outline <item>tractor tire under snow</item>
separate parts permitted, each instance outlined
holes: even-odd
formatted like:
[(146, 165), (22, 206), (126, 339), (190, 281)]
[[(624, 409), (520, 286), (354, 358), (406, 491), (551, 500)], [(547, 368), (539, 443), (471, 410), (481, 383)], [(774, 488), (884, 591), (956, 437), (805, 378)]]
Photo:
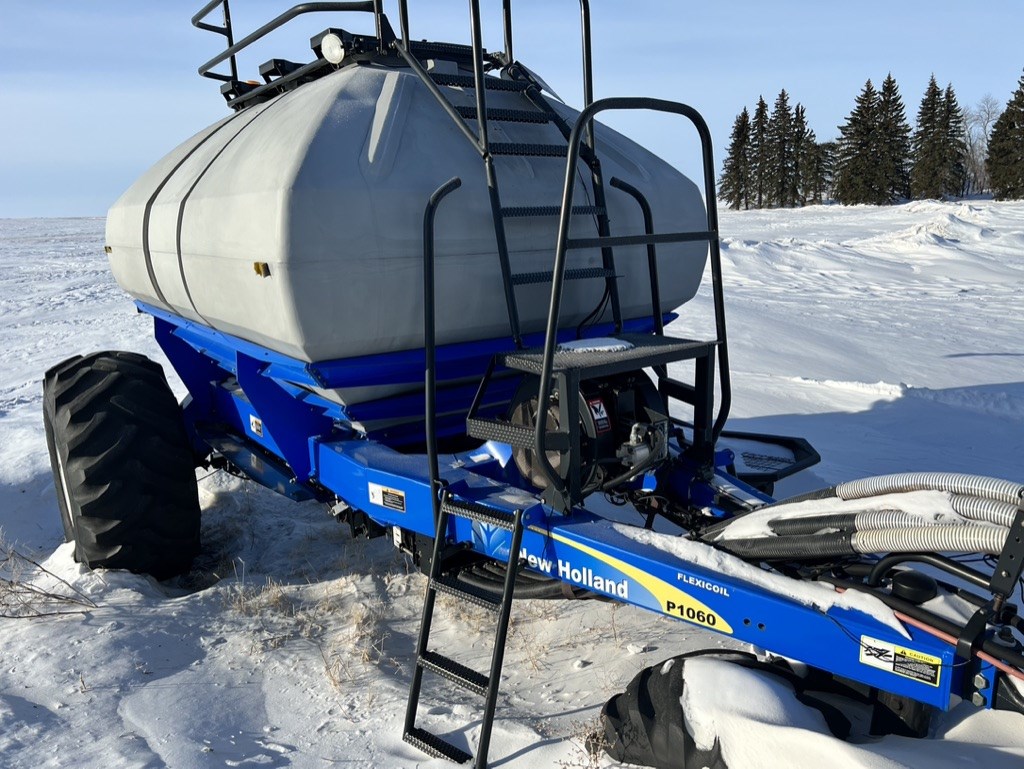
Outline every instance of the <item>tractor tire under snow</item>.
[(722, 746), (717, 738), (709, 750), (698, 747), (687, 724), (683, 706), (686, 661), (695, 657), (712, 657), (781, 679), (791, 685), (796, 700), (820, 711), (830, 732), (839, 739), (847, 739), (851, 730), (851, 723), (841, 711), (820, 695), (826, 691), (831, 696), (851, 697), (852, 692), (823, 672), (814, 671), (805, 679), (797, 676), (783, 660), (763, 661), (748, 653), (717, 650), (700, 650), (680, 655), (655, 666), (640, 671), (621, 693), (608, 700), (601, 711), (602, 732), (591, 736), (587, 746), (593, 756), (602, 749), (616, 761), (659, 769), (730, 769), (725, 759)]

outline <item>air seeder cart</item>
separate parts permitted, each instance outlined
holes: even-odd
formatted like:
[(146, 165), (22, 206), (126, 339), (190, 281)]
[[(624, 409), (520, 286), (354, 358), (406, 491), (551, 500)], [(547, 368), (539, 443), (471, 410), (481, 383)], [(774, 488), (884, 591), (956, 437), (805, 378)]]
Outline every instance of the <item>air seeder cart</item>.
[[(47, 434), (66, 535), (81, 563), (169, 577), (187, 570), (200, 545), (195, 467), (227, 467), (296, 500), (320, 500), (359, 533), (390, 536), (428, 575), (404, 738), (433, 756), (468, 761), (469, 752), (417, 724), (423, 678), (440, 676), (484, 698), (475, 763), (485, 766), (513, 597), (587, 596), (630, 603), (728, 636), (828, 673), (871, 698), (878, 729), (924, 733), (931, 710), (949, 708), (955, 697), (1022, 712), (1020, 621), (1011, 599), (1024, 563), (1022, 485), (969, 476), (911, 473), (848, 483), (796, 500), (774, 501), (773, 483), (817, 462), (817, 453), (802, 439), (728, 432), (730, 381), (711, 138), (700, 113), (683, 103), (645, 97), (593, 99), (589, 3), (581, 0), (584, 97), (578, 113), (556, 98), (542, 79), (514, 57), (511, 0), (503, 0), (504, 51), (483, 49), (479, 0), (470, 0), (471, 45), (415, 41), (405, 0), (397, 33), (379, 2), (303, 2), (236, 43), (227, 0), (212, 0), (193, 19), (193, 25), (226, 37), (227, 47), (199, 70), (219, 82), (231, 114), (170, 152), (122, 196), (107, 216), (107, 250), (116, 279), (154, 321), (156, 339), (190, 394), (179, 408), (158, 365), (133, 353), (105, 352), (70, 359), (48, 370), (44, 383)], [(622, 109), (664, 112), (696, 130), (703, 152), (703, 190), (663, 161), (595, 119)], [(494, 611), (497, 625), (490, 671), (472, 671), (429, 640), (438, 592)], [(312, 38), (310, 62), (270, 59), (259, 68), (261, 82), (240, 79), (236, 55), (286, 23), (309, 12), (336, 12), (340, 20), (372, 18), (372, 34), (332, 26)], [(672, 739), (652, 733), (673, 725), (630, 722), (645, 694), (634, 689), (606, 706), (605, 721), (619, 758), (658, 764)], [(696, 291), (709, 264), (716, 337), (696, 340), (668, 325)], [(937, 594), (971, 607), (971, 620), (957, 624), (930, 608)], [(988, 554), (997, 562), (992, 574), (967, 567), (953, 555)], [(205, 20), (220, 8), (224, 25)]]

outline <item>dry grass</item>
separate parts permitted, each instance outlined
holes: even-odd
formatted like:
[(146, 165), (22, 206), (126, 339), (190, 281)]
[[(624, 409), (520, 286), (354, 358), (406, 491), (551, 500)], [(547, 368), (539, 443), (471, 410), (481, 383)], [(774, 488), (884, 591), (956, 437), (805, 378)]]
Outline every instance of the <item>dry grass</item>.
[(385, 621), (386, 607), (381, 603), (373, 603), (371, 599), (358, 602), (347, 617), (347, 626), (337, 634), (329, 645), (318, 642), (317, 646), (323, 661), (326, 675), (332, 686), (338, 690), (345, 690), (358, 681), (362, 670), (360, 666), (389, 666), (398, 673), (404, 673), (404, 664), (388, 652), (387, 643), (390, 638), (390, 633)]
[(14, 547), (3, 540), (0, 531), (0, 618), (36, 618), (85, 613), (97, 606), (91, 599), (68, 582), (53, 573), (31, 558), (17, 551)]
[(600, 769), (605, 764), (606, 754), (606, 748), (610, 747), (599, 717), (584, 721), (573, 721), (571, 731), (567, 738), (572, 746), (572, 754), (569, 758), (557, 761), (555, 765), (563, 769)]

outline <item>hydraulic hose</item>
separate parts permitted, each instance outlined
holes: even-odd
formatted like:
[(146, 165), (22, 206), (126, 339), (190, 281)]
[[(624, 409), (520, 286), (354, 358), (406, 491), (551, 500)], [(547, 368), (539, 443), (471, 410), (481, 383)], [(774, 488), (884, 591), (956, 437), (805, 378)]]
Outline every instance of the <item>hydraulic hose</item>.
[(912, 528), (857, 531), (852, 534), (851, 544), (856, 552), (864, 554), (887, 552), (951, 552), (1000, 554), (1008, 536), (1008, 528), (967, 524), (952, 525), (917, 526)]
[(956, 525), (940, 525), (849, 531), (835, 533), (761, 537), (725, 540), (718, 543), (721, 548), (743, 558), (762, 560), (815, 560), (831, 557), (879, 553), (954, 552), (1000, 554), (1008, 534), (1008, 529), (985, 525), (960, 524)]
[(920, 527), (925, 520), (921, 516), (913, 515), (897, 509), (886, 509), (875, 511), (866, 511), (787, 518), (777, 518), (769, 521), (768, 525), (774, 533), (781, 536), (814, 534), (823, 530), (833, 529), (841, 531), (858, 531), (865, 530)]
[(1024, 501), (1024, 485), (1009, 481), (982, 476), (964, 474), (927, 472), (923, 473), (906, 473), (878, 476), (842, 483), (836, 486), (836, 494), (840, 499), (849, 500), (888, 494), (925, 490), (943, 491), (954, 494), (978, 497), (1018, 505)]
[(774, 502), (759, 509), (766, 509), (770, 507), (779, 507), (809, 501), (813, 501), (836, 498), (836, 486), (829, 487), (805, 493)]
[(858, 554), (851, 543), (853, 532), (842, 532), (830, 534), (774, 537), (765, 537), (727, 540), (719, 542), (720, 548), (745, 559), (774, 561), (775, 560), (797, 560), (831, 558), (842, 556), (850, 556)]
[[(866, 584), (870, 587), (878, 587), (896, 566), (908, 563), (925, 563), (984, 590), (989, 590), (991, 577), (955, 560), (938, 554), (916, 553), (906, 554), (899, 553), (888, 555), (871, 564), (846, 565), (844, 569), (847, 573), (868, 578)], [(948, 590), (953, 591), (958, 589), (955, 585), (943, 584)], [(978, 600), (985, 602), (979, 596)]]
[(1012, 525), (1018, 508), (1015, 504), (965, 495), (953, 494), (950, 499), (953, 510), (968, 519), (988, 522), (1008, 527)]

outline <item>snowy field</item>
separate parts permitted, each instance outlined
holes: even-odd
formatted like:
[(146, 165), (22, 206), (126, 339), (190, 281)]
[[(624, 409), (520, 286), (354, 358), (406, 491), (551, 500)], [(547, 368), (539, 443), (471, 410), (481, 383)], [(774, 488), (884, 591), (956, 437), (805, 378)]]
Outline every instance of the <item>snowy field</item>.
[[(40, 381), (43, 370), (70, 355), (101, 349), (131, 349), (162, 359), (144, 318), (106, 272), (102, 220), (0, 220), (0, 525), (5, 543), (55, 576), (40, 578), (27, 560), (7, 557), (4, 578), (21, 569), (22, 590), (0, 581), (0, 606), (49, 616), (0, 620), (0, 768), (45, 767), (446, 767), (401, 742), (401, 727), (425, 580), (383, 540), (355, 541), (315, 503), (297, 505), (221, 473), (201, 478), (204, 551), (188, 579), (164, 584), (125, 573), (89, 573), (74, 564), (61, 532), (43, 437)], [(803, 435), (821, 452), (823, 463), (777, 490), (780, 496), (866, 475), (909, 470), (950, 470), (1024, 480), (1024, 205), (982, 201), (722, 214), (723, 252), (735, 400), (730, 428)], [(692, 648), (725, 646), (720, 637), (634, 609), (593, 602), (520, 601), (516, 605), (491, 752), (493, 766), (514, 768), (613, 766), (587, 757), (579, 737), (594, 726), (600, 707), (642, 668)], [(702, 723), (745, 738), (725, 743), (731, 767), (1021, 767), (1024, 763), (1024, 717), (959, 706), (936, 722), (933, 741), (888, 738), (846, 745), (822, 733), (821, 723), (777, 697), (773, 686), (703, 670), (693, 684), (719, 689)], [(489, 619), (463, 607), (453, 619), (439, 611), (434, 636), (465, 648), (460, 658), (484, 670), (491, 643)], [(473, 696), (431, 701), (431, 688), (422, 705), (440, 732), (478, 717)], [(672, 329), (697, 336), (711, 305), (706, 287)]]

